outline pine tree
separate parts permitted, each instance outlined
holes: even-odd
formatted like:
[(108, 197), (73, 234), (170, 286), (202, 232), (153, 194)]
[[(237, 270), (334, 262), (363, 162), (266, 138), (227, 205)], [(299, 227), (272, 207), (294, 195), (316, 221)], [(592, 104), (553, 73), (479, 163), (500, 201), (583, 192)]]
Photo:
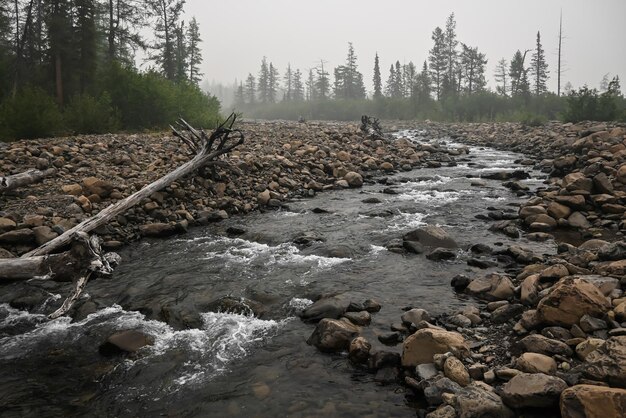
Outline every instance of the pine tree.
[(200, 66), (203, 60), (201, 53), (200, 44), (202, 40), (200, 36), (200, 31), (199, 26), (195, 17), (193, 17), (189, 25), (187, 32), (187, 54), (188, 60), (189, 80), (194, 84), (198, 85), (203, 75), (200, 71)]
[(265, 104), (269, 102), (269, 81), (270, 77), (269, 72), (269, 67), (267, 62), (267, 58), (264, 56), (262, 59), (261, 66), (258, 77), (258, 89), (259, 99), (261, 103)]
[(333, 90), (336, 98), (345, 99), (360, 99), (365, 97), (365, 88), (362, 75), (358, 70), (356, 61), (357, 57), (356, 57), (352, 43), (349, 43), (348, 53), (345, 64), (335, 68), (334, 72), (335, 80)]
[(77, 71), (79, 79), (79, 92), (84, 93), (93, 85), (97, 68), (97, 41), (98, 36), (96, 28), (96, 5), (94, 0), (75, 0), (75, 16), (74, 35), (77, 42), (76, 51), (78, 60)]
[(415, 89), (415, 93), (413, 95), (419, 104), (424, 104), (431, 100), (431, 89), (430, 70), (429, 72), (427, 61), (424, 61), (421, 73), (417, 77), (414, 89)]
[(273, 65), (273, 63), (270, 63), (269, 66), (268, 90), (268, 99), (269, 103), (276, 103), (279, 86), (279, 74), (277, 69)]
[(445, 44), (445, 37), (440, 27), (437, 27), (432, 34), (432, 39), (434, 43), (433, 48), (429, 51), (430, 71), (430, 76), (436, 95), (437, 100), (440, 100), (442, 96), (442, 88), (445, 75), (447, 71), (447, 60)]
[(494, 78), (498, 84), (496, 87), (496, 91), (503, 96), (507, 96), (509, 91), (510, 87), (508, 83), (508, 71), (509, 67), (508, 63), (506, 59), (502, 58), (498, 63), (495, 69)]
[(146, 28), (148, 21), (148, 13), (150, 9), (146, 8), (145, 1), (130, 1), (106, 0), (104, 7), (103, 17), (107, 19), (104, 23), (106, 24), (107, 52), (107, 58), (111, 61), (115, 60), (130, 64), (132, 64), (134, 59), (133, 53), (136, 48), (146, 49), (146, 43), (141, 34), (142, 29)]
[(188, 74), (187, 70), (188, 66), (188, 54), (186, 41), (185, 34), (184, 22), (181, 21), (175, 28), (175, 32), (176, 45), (174, 53), (175, 69), (175, 80), (180, 82), (186, 80)]
[(304, 100), (304, 86), (302, 80), (302, 75), (300, 70), (296, 68), (296, 70), (293, 74), (293, 90), (292, 97), (293, 101), (300, 102)]
[(249, 74), (246, 80), (245, 89), (245, 96), (247, 103), (251, 104), (255, 104), (257, 92), (256, 91), (256, 81), (254, 76), (250, 73)]
[(376, 52), (374, 63), (374, 72), (373, 79), (374, 89), (373, 98), (378, 99), (382, 97), (382, 83), (379, 62), (379, 57)]
[(545, 54), (541, 42), (540, 32), (537, 32), (536, 47), (531, 59), (531, 74), (534, 85), (534, 95), (540, 95), (545, 94), (547, 91), (546, 83), (548, 78), (548, 66), (545, 58)]
[(402, 66), (403, 82), (402, 91), (403, 97), (412, 97), (416, 78), (417, 75), (416, 68), (413, 62), (410, 61), (408, 64)]
[(395, 72), (395, 68), (393, 64), (391, 64), (389, 72), (389, 76), (386, 83), (385, 89), (385, 93), (387, 97), (393, 97), (394, 91), (394, 86), (396, 85), (396, 81), (397, 77)]
[(169, 80), (175, 80), (177, 77), (177, 65), (176, 61), (177, 39), (176, 32), (179, 25), (179, 20), (182, 13), (185, 0), (147, 0), (147, 5), (152, 14), (156, 19), (156, 23), (154, 27), (156, 42), (152, 47), (153, 51), (152, 59), (161, 67), (162, 74)]

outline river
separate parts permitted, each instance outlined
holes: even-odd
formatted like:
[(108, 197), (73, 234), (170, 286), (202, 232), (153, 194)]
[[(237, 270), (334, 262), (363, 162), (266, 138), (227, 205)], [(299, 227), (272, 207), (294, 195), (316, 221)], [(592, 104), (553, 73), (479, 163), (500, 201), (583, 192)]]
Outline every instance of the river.
[[(489, 271), (468, 266), (469, 246), (480, 242), (498, 250), (512, 244), (532, 246), (535, 252), (554, 253), (554, 242), (537, 243), (488, 231), (490, 223), (480, 217), (490, 212), (516, 213), (521, 198), (495, 180), (476, 180), (483, 173), (524, 168), (532, 177), (521, 182), (533, 190), (542, 185), (541, 173), (517, 164), (523, 155), (469, 146), (469, 153), (456, 156), (453, 164), (398, 173), (356, 189), (320, 193), (314, 198), (293, 199), (285, 209), (232, 218), (169, 240), (143, 240), (120, 251), (123, 261), (111, 279), (90, 282), (85, 298), (90, 298), (102, 309), (75, 323), (68, 318), (46, 321), (44, 305), (29, 314), (0, 303), (0, 416), (26, 416), (207, 417), (416, 416), (401, 385), (377, 383), (374, 375), (351, 365), (345, 354), (324, 355), (305, 343), (315, 326), (301, 321), (296, 314), (318, 295), (340, 293), (354, 301), (377, 300), (383, 307), (363, 333), (376, 348), (400, 352), (402, 345), (384, 346), (375, 338), (399, 320), (403, 307), (421, 307), (436, 315), (474, 302), (451, 289), (449, 280), (457, 274), (476, 275)], [(386, 250), (387, 242), (423, 225), (441, 225), (460, 245), (455, 260), (432, 262), (422, 255), (397, 253)], [(166, 306), (194, 309), (226, 295), (249, 298), (263, 305), (264, 314), (260, 317), (229, 313), (200, 312), (201, 329), (176, 329), (156, 319)], [(139, 328), (156, 342), (133, 357), (103, 357), (97, 349), (114, 331)], [(419, 142), (440, 143), (452, 148), (462, 147), (448, 139), (426, 139), (413, 130), (396, 134)], [(62, 298), (51, 289), (50, 300)], [(376, 197), (381, 203), (363, 203)]]

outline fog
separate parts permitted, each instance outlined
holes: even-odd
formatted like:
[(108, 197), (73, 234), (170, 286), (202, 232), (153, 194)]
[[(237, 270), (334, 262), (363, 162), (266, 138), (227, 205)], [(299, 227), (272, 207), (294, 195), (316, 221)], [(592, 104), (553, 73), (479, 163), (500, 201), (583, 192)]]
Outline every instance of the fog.
[(493, 71), (500, 58), (510, 59), (516, 50), (534, 49), (537, 30), (541, 33), (550, 73), (548, 89), (556, 91), (556, 79), (559, 14), (563, 13), (563, 67), (562, 86), (569, 82), (575, 87), (587, 84), (596, 88), (605, 74), (619, 75), (623, 85), (626, 76), (626, 24), (626, 0), (600, 0), (592, 2), (581, 0), (529, 0), (518, 2), (495, 0), (402, 1), (390, 0), (383, 2), (368, 0), (317, 1), (285, 0), (260, 1), (256, 0), (187, 0), (186, 11), (188, 19), (194, 16), (199, 20), (203, 42), (203, 72), (206, 79), (228, 84), (244, 79), (248, 73), (257, 74), (261, 60), (264, 55), (283, 73), (288, 63), (304, 72), (325, 60), (332, 75), (332, 68), (344, 62), (349, 41), (353, 43), (358, 57), (359, 70), (363, 73), (368, 91), (372, 88), (373, 61), (376, 51), (380, 56), (383, 81), (387, 78), (389, 65), (397, 60), (404, 64), (412, 61), (419, 67), (428, 57), (428, 50), (432, 47), (431, 34), (436, 26), (444, 27), (448, 14), (455, 12), (458, 40), (470, 46), (477, 46), (488, 58), (487, 72), (489, 86), (493, 88)]

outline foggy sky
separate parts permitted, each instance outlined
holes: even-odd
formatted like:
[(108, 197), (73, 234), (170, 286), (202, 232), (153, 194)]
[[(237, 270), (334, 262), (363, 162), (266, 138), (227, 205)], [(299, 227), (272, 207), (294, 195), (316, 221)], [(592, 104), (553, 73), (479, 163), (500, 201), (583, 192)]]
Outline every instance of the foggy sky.
[(358, 68), (363, 73), (368, 92), (372, 91), (372, 81), (374, 54), (379, 52), (383, 84), (388, 77), (390, 64), (399, 59), (402, 64), (412, 61), (420, 68), (432, 46), (431, 33), (436, 26), (444, 27), (447, 16), (454, 11), (457, 24), (457, 39), (486, 53), (488, 61), (486, 75), (492, 88), (494, 68), (501, 57), (509, 60), (517, 49), (523, 50), (535, 48), (536, 32), (540, 31), (550, 73), (548, 88), (556, 92), (557, 49), (559, 13), (563, 12), (563, 65), (562, 88), (569, 80), (575, 88), (585, 84), (597, 88), (604, 74), (619, 75), (624, 92), (626, 84), (626, 0), (526, 0), (520, 1), (498, 0), (441, 0), (437, 1), (397, 0), (187, 0), (186, 9), (187, 17), (196, 16), (201, 29), (204, 62), (202, 68), (205, 79), (231, 84), (236, 80), (244, 80), (249, 72), (257, 76), (262, 57), (266, 56), (279, 70), (282, 76), (288, 63), (306, 73), (324, 59), (332, 79), (332, 68), (345, 62), (349, 42), (353, 43), (358, 59)]

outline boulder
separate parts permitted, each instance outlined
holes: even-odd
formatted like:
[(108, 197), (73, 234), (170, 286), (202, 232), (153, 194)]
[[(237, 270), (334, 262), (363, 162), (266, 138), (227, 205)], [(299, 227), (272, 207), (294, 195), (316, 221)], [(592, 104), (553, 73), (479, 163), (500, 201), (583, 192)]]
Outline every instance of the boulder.
[(59, 235), (51, 229), (53, 228), (46, 226), (39, 226), (32, 229), (35, 235), (35, 239), (36, 243), (40, 246), (50, 241)]
[(590, 338), (581, 342), (577, 345), (575, 350), (578, 358), (583, 361), (585, 361), (589, 354), (601, 347), (605, 344), (604, 340), (596, 338)]
[(523, 351), (537, 353), (547, 355), (557, 355), (571, 356), (573, 353), (571, 348), (563, 342), (553, 339), (551, 339), (539, 334), (533, 334), (527, 336), (520, 340), (518, 344)]
[(16, 228), (16, 222), (11, 219), (4, 217), (0, 217), (0, 233), (10, 231)]
[(567, 383), (560, 378), (540, 373), (533, 374), (521, 373), (514, 377), (505, 384), (502, 389), (502, 398), (506, 404), (514, 408), (539, 407), (549, 407), (558, 404), (561, 393), (568, 388)]
[(406, 338), (403, 344), (402, 361), (402, 365), (406, 367), (413, 367), (425, 363), (432, 363), (434, 354), (442, 354), (447, 352), (451, 352), (460, 358), (469, 355), (469, 348), (461, 334), (444, 330), (425, 328), (418, 331)]
[(357, 337), (360, 331), (359, 327), (355, 326), (348, 319), (340, 320), (325, 318), (318, 322), (314, 331), (307, 341), (308, 345), (313, 345), (323, 352), (335, 352), (348, 350), (353, 339)]
[(455, 409), (452, 406), (448, 405), (443, 405), (434, 411), (427, 414), (426, 413), (426, 418), (455, 418), (457, 417)]
[(358, 364), (367, 362), (371, 348), (371, 344), (363, 337), (358, 337), (353, 339), (350, 343), (349, 348), (349, 359), (353, 362)]
[(561, 219), (565, 219), (569, 217), (572, 211), (569, 207), (559, 203), (555, 202), (551, 202), (548, 206), (547, 213), (553, 218), (557, 220)]
[(527, 352), (518, 357), (515, 364), (516, 368), (526, 373), (542, 373), (548, 375), (552, 375), (556, 373), (557, 367), (556, 361), (552, 357), (537, 353)]
[(490, 301), (505, 300), (512, 298), (515, 294), (514, 287), (511, 281), (508, 277), (494, 273), (483, 277), (475, 279), (465, 288), (465, 292), (478, 298)]
[(35, 242), (35, 234), (33, 230), (28, 228), (23, 228), (6, 232), (0, 235), (0, 243), (4, 244), (17, 245), (26, 245), (31, 244)]
[(349, 186), (353, 188), (357, 188), (362, 187), (363, 183), (363, 178), (359, 173), (353, 172), (348, 172), (343, 176), (343, 180), (347, 182)]
[(600, 260), (607, 261), (616, 261), (626, 259), (626, 241), (619, 241), (612, 243), (608, 243), (600, 248), (598, 252), (598, 256)]
[(587, 218), (579, 212), (574, 212), (567, 218), (569, 226), (573, 228), (583, 229), (587, 229), (591, 227), (591, 225)]
[(620, 418), (626, 416), (626, 389), (613, 388), (591, 385), (577, 385), (564, 390), (561, 394), (560, 401), (560, 410), (562, 418)]
[(600, 290), (592, 284), (579, 278), (567, 277), (562, 279), (557, 283), (549, 294), (540, 301), (537, 309), (540, 316), (545, 324), (568, 326), (568, 327), (578, 323), (585, 314), (596, 317), (604, 315), (610, 308), (610, 303)]
[(595, 380), (604, 381), (608, 383), (612, 386), (616, 386), (626, 388), (626, 336), (617, 336), (610, 338), (596, 350), (588, 354), (583, 365), (583, 373), (588, 377)]
[(169, 223), (152, 223), (150, 224), (140, 225), (139, 229), (142, 236), (147, 237), (155, 237), (162, 238), (171, 236), (179, 233), (178, 229), (177, 229), (175, 224)]
[(583, 191), (591, 193), (593, 187), (593, 183), (592, 179), (588, 178), (581, 172), (577, 172), (575, 173), (571, 173), (567, 175), (563, 178), (562, 187), (566, 189), (571, 192), (576, 191)]
[(458, 246), (454, 239), (443, 229), (441, 227), (433, 226), (429, 226), (409, 232), (403, 236), (404, 241), (415, 241), (420, 243), (425, 246), (431, 247), (452, 248), (457, 248)]
[(452, 250), (445, 248), (436, 248), (425, 256), (426, 258), (432, 261), (439, 261), (448, 260), (456, 258), (456, 252)]

